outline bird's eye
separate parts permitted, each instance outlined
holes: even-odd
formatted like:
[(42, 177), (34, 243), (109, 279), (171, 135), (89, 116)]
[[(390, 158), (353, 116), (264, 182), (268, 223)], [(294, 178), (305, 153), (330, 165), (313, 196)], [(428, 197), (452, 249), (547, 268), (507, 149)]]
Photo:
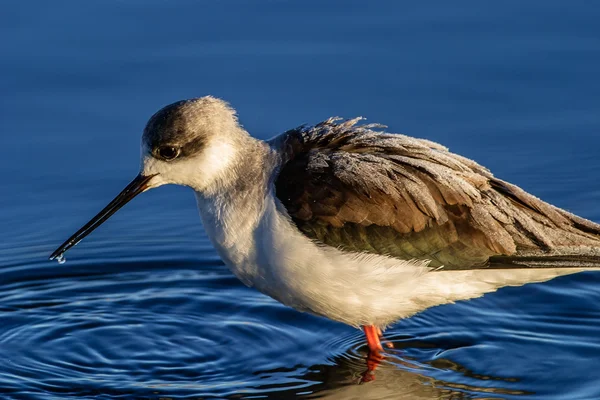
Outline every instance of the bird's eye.
[(175, 147), (169, 146), (163, 146), (158, 149), (157, 152), (160, 158), (161, 158), (168, 161), (173, 159), (177, 157), (179, 154), (179, 149)]

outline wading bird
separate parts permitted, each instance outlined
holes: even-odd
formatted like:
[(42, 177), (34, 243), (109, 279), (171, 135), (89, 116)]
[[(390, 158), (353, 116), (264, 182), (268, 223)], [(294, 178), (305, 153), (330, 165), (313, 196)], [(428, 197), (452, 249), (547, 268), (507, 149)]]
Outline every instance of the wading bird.
[(209, 96), (176, 102), (161, 109), (151, 117), (144, 130), (142, 139), (141, 172), (111, 203), (53, 253), (51, 259), (58, 258), (138, 194), (165, 184), (185, 185), (194, 189), (204, 228), (223, 261), (240, 280), (288, 306), (364, 329), (370, 351), (379, 355), (381, 328), (433, 306), (476, 297), (504, 286), (544, 281), (554, 277), (600, 266), (600, 226), (544, 202), (513, 185), (494, 177), (486, 168), (435, 143), (398, 134), (381, 132), (382, 126), (360, 124), (358, 119), (344, 121), (333, 118), (313, 126), (300, 126), (265, 142), (251, 137), (238, 122), (235, 112), (226, 102)]

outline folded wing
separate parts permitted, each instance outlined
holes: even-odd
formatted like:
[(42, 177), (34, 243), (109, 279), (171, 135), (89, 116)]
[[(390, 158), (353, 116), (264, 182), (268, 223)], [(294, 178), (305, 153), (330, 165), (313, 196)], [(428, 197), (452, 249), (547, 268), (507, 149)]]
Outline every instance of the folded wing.
[(557, 260), (561, 264), (573, 262), (581, 268), (583, 262), (600, 266), (600, 226), (548, 204), (513, 185), (496, 178), (485, 168), (473, 161), (452, 153), (439, 144), (402, 135), (377, 132), (377, 125), (358, 125), (359, 119), (342, 122), (336, 119), (330, 119), (315, 126), (297, 128), (274, 139), (270, 144), (280, 149), (284, 155), (280, 172), (275, 183), (277, 196), (300, 231), (315, 241), (344, 250), (388, 255), (401, 259), (431, 259), (431, 266), (442, 266), (446, 269), (471, 269), (495, 264), (523, 266), (552, 266)]

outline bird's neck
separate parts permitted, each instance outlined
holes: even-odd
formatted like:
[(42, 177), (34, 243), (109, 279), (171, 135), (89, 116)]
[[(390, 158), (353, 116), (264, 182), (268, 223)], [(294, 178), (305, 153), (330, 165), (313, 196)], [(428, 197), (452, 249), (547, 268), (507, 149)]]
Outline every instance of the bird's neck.
[(227, 181), (220, 183), (219, 187), (211, 190), (196, 191), (197, 202), (204, 228), (211, 241), (221, 257), (240, 279), (244, 282), (244, 275), (250, 271), (235, 271), (234, 268), (242, 268), (250, 263), (255, 237), (254, 233), (264, 213), (268, 199), (272, 192), (272, 178), (278, 164), (277, 158), (270, 147), (264, 142), (253, 139), (239, 154), (235, 161), (233, 170), (229, 172)]

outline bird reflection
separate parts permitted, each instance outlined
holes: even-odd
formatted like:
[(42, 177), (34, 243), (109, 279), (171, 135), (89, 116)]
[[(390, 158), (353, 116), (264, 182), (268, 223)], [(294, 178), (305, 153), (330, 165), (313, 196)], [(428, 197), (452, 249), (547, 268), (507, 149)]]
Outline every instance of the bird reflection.
[[(458, 363), (445, 359), (438, 359), (423, 363), (404, 356), (396, 343), (396, 348), (374, 353), (359, 349), (357, 353), (348, 352), (332, 359), (330, 364), (317, 364), (306, 369), (294, 378), (307, 384), (301, 387), (272, 392), (274, 386), (268, 385), (257, 387), (254, 393), (268, 399), (285, 399), (289, 398), (362, 400), (409, 399), (413, 400), (428, 399), (472, 399), (474, 395), (479, 398), (494, 399), (509, 395), (516, 396), (532, 394), (524, 391), (506, 388), (518, 384), (518, 379), (488, 376), (474, 373)], [(291, 370), (275, 369), (256, 373), (266, 377), (285, 373), (289, 378)], [(449, 373), (455, 373), (460, 384), (434, 377), (442, 373), (447, 377)], [(481, 382), (481, 386), (464, 384), (465, 377)], [(295, 371), (303, 369), (296, 366)]]

